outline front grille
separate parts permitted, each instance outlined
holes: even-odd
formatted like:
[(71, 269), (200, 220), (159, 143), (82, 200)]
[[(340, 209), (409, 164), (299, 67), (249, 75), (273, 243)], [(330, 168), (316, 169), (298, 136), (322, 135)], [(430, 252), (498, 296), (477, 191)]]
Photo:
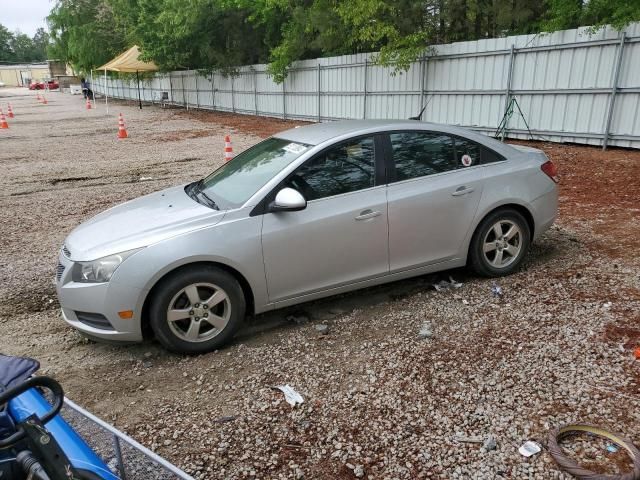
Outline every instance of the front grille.
[(60, 281), (65, 269), (65, 266), (60, 263), (58, 263), (56, 269), (56, 279), (58, 282)]
[(78, 320), (79, 321), (87, 325), (98, 329), (107, 330), (114, 330), (114, 329), (108, 320), (104, 315), (98, 313), (84, 312), (76, 311), (75, 313)]
[(62, 251), (64, 255), (68, 258), (72, 257), (71, 256), (71, 253), (67, 247), (65, 246), (67, 245), (63, 245), (62, 247)]

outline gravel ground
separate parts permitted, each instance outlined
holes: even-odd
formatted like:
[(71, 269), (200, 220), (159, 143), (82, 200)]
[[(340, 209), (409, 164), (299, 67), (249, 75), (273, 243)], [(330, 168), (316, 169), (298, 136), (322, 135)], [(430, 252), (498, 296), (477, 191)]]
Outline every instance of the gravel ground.
[[(633, 359), (632, 349), (640, 344), (640, 211), (637, 194), (640, 184), (640, 152), (536, 143), (562, 168), (561, 216), (557, 224), (535, 245), (521, 272), (496, 282), (504, 292), (499, 298), (492, 293), (493, 281), (478, 278), (462, 270), (395, 283), (252, 318), (231, 347), (206, 355), (191, 358), (167, 354), (155, 343), (116, 347), (88, 342), (61, 322), (51, 279), (59, 246), (73, 226), (113, 204), (204, 175), (222, 161), (223, 134), (231, 133), (236, 152), (291, 123), (224, 114), (146, 108), (141, 111), (127, 104), (87, 111), (81, 98), (52, 93), (47, 106), (37, 104), (33, 91), (0, 89), (0, 106), (11, 100), (17, 117), (0, 133), (2, 249), (0, 253), (0, 349), (3, 353), (33, 356), (66, 387), (68, 396), (198, 478), (501, 478), (534, 479), (565, 478), (546, 451), (527, 459), (516, 451), (526, 439), (544, 443), (549, 429), (570, 422), (588, 422), (621, 432), (640, 446), (640, 362)], [(629, 466), (625, 458), (608, 458), (601, 444), (578, 439), (566, 451), (605, 472)], [(291, 384), (304, 398), (304, 404), (292, 408), (274, 385)], [(431, 284), (450, 275), (464, 286), (436, 293)], [(117, 112), (123, 112), (131, 139), (117, 141)]]

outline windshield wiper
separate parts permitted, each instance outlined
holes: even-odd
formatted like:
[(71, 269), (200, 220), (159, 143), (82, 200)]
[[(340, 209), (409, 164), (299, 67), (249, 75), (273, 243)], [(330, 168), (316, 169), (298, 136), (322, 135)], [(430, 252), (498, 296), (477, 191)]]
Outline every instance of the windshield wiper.
[[(219, 210), (219, 208), (215, 201), (211, 198), (204, 192), (202, 188), (204, 182), (204, 179), (199, 180), (190, 184), (185, 188), (185, 192), (194, 200), (199, 203), (205, 203), (210, 207), (216, 210)], [(203, 202), (197, 197), (199, 196), (205, 201)]]
[(219, 210), (219, 208), (215, 201), (208, 196), (202, 189), (199, 189), (196, 193), (196, 195), (200, 195), (201, 197), (205, 199), (209, 206), (215, 209), (215, 210)]

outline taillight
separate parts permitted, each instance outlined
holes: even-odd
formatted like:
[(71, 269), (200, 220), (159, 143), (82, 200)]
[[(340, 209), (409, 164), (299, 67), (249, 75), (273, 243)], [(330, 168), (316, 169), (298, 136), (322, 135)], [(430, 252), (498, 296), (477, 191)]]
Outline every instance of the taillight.
[(557, 184), (559, 180), (558, 175), (558, 169), (556, 165), (550, 160), (548, 160), (548, 161), (541, 165), (541, 170)]

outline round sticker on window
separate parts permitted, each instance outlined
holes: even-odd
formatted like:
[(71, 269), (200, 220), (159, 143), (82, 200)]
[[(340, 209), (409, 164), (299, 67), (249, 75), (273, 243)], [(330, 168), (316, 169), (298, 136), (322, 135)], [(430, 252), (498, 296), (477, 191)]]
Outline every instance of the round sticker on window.
[(470, 155), (466, 154), (462, 156), (461, 161), (462, 165), (466, 167), (468, 167), (472, 165), (473, 161)]

